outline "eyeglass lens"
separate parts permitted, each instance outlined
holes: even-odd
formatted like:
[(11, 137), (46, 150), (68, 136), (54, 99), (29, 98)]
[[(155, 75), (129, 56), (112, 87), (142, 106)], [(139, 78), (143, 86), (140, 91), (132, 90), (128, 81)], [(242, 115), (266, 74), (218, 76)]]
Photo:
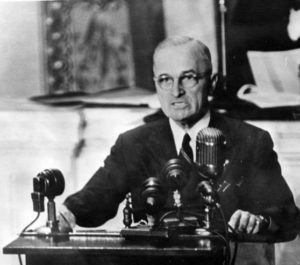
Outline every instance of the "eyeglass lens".
[[(185, 89), (191, 88), (197, 84), (198, 82), (198, 77), (194, 74), (184, 74), (178, 78), (180, 86)], [(172, 89), (174, 85), (174, 77), (168, 75), (164, 75), (158, 78), (158, 85), (159, 85), (161, 89), (166, 89), (164, 90)]]

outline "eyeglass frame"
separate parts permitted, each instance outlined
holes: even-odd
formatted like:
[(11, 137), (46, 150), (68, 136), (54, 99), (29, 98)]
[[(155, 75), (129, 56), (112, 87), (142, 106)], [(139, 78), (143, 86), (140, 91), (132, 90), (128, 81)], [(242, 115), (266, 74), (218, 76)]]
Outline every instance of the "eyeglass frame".
[[(202, 73), (198, 73), (193, 71), (186, 71), (188, 72), (183, 72), (179, 77), (174, 77), (168, 74), (162, 74), (157, 77), (154, 76), (153, 79), (157, 84), (160, 89), (164, 91), (170, 91), (174, 86), (174, 84), (175, 78), (177, 79), (180, 86), (184, 89), (190, 89), (194, 87), (198, 84), (200, 79), (203, 79), (210, 76), (212, 72), (208, 71)], [(181, 79), (188, 75), (194, 75), (192, 76), (196, 79), (196, 83), (193, 86), (189, 87), (184, 87), (182, 84)], [(172, 86), (169, 87), (171, 88), (162, 88), (158, 82), (159, 78), (163, 77), (164, 76), (171, 78), (172, 82)]]

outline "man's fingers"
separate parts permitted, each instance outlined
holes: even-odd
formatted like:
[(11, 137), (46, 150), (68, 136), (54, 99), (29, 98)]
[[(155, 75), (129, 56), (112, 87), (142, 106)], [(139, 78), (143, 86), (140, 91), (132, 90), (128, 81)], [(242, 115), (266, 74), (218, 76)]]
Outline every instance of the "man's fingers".
[(228, 223), (231, 227), (239, 232), (242, 232), (250, 234), (255, 234), (259, 232), (260, 228), (260, 221), (259, 217), (246, 211), (238, 210), (231, 216), (231, 217)]
[(257, 225), (257, 219), (254, 215), (250, 215), (248, 222), (247, 228), (246, 230), (248, 234), (252, 234)]
[(240, 223), (239, 224), (238, 230), (241, 232), (246, 232), (247, 230), (249, 220), (250, 216), (250, 213), (245, 211), (241, 211)]
[(259, 219), (259, 218), (256, 217), (255, 227), (254, 228), (252, 232), (252, 234), (254, 234), (258, 233), (260, 229), (260, 225), (261, 223)]
[(233, 215), (231, 217), (228, 223), (233, 229), (237, 229), (239, 224), (239, 222), (241, 215), (241, 210), (236, 210), (238, 211), (235, 211)]

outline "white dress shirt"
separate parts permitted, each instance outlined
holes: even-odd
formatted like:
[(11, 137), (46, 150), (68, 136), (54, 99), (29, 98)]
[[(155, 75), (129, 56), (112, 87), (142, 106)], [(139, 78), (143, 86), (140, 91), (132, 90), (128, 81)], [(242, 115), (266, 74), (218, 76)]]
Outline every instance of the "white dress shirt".
[(182, 144), (183, 138), (186, 133), (188, 133), (191, 138), (190, 145), (192, 149), (193, 153), (194, 161), (196, 157), (196, 140), (198, 132), (203, 129), (208, 127), (208, 126), (210, 119), (210, 111), (208, 111), (199, 121), (190, 128), (183, 128), (176, 123), (175, 121), (170, 118), (169, 117), (169, 121), (171, 129), (175, 143), (177, 154), (179, 154)]

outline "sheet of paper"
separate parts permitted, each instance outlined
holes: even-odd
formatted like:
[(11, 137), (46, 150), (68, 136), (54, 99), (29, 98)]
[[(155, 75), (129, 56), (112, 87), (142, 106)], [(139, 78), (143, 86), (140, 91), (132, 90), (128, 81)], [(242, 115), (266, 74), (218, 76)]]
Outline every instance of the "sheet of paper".
[(300, 94), (288, 93), (289, 92), (264, 91), (260, 88), (254, 85), (244, 85), (238, 92), (238, 97), (244, 100), (246, 100), (253, 103), (259, 107), (262, 108), (283, 107), (286, 106), (296, 106), (300, 105)]
[(295, 49), (293, 50), (281, 51), (269, 52), (253, 51), (249, 51), (247, 54), (254, 77), (255, 81), (257, 87), (261, 89), (265, 92), (286, 92), (296, 94), (300, 94), (300, 49)]
[(268, 52), (254, 51), (249, 51), (247, 54), (254, 77), (256, 85), (245, 84), (238, 92), (238, 97), (251, 102), (262, 108), (293, 106), (300, 105), (300, 49), (293, 49), (295, 50)]

